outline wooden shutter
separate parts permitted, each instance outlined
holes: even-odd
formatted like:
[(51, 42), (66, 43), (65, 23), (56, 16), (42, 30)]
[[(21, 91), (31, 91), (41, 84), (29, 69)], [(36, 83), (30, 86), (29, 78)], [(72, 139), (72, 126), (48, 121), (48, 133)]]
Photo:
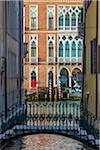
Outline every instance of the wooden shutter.
[(96, 73), (97, 67), (97, 54), (96, 43), (96, 39), (95, 39), (91, 41), (90, 42), (90, 50), (91, 62), (90, 61), (91, 67), (91, 73)]
[(97, 69), (97, 52), (96, 39), (94, 39), (93, 42), (93, 73), (96, 73)]
[(98, 59), (98, 63), (97, 61), (98, 65), (98, 73), (100, 73), (100, 45), (98, 45), (98, 57), (97, 55)]

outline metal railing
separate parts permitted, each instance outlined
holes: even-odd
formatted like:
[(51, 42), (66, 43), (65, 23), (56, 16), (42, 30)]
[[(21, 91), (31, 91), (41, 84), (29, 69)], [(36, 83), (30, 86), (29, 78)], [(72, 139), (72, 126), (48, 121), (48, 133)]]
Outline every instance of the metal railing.
[(93, 145), (97, 144), (95, 139), (99, 139), (99, 129), (96, 128), (96, 118), (91, 114), (82, 110), (82, 112), (81, 113), (80, 106), (80, 102), (70, 101), (65, 101), (59, 100), (61, 101), (39, 101), (27, 102), (21, 103), (23, 104), (18, 103), (10, 107), (7, 112), (7, 119), (5, 119), (4, 114), (4, 112), (0, 114), (0, 139), (6, 139), (10, 137), (16, 136), (17, 134), (32, 133), (36, 132), (42, 133), (40, 132), (55, 133), (62, 133), (71, 135), (74, 137), (78, 137), (78, 139), (86, 141), (91, 144)]

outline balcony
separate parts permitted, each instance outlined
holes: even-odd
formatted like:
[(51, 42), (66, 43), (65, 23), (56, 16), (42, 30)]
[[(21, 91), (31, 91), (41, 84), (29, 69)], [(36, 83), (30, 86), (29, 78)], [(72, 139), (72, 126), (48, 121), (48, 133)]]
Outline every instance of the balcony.
[(64, 26), (59, 26), (58, 28), (59, 32), (65, 31), (70, 32), (78, 32), (78, 26), (72, 26), (74, 27), (70, 26), (66, 27), (68, 26), (62, 27)]
[(36, 57), (31, 57), (31, 64), (37, 64), (38, 62), (38, 58)]
[(58, 63), (65, 63), (64, 57), (59, 57), (58, 59)]
[(70, 64), (71, 60), (70, 57), (65, 57), (65, 63)]
[(50, 64), (54, 64), (55, 62), (55, 58), (53, 57), (49, 57), (48, 60), (49, 65)]
[(78, 64), (81, 64), (82, 62), (82, 57), (78, 57)]
[(63, 64), (61, 63), (71, 64), (69, 63), (76, 64), (76, 63), (81, 64), (82, 62), (82, 57), (77, 57), (79, 58), (75, 57), (70, 58), (72, 57), (59, 57), (58, 59), (58, 63), (59, 63)]
[(72, 57), (71, 60), (72, 63), (75, 64), (77, 62), (76, 57)]

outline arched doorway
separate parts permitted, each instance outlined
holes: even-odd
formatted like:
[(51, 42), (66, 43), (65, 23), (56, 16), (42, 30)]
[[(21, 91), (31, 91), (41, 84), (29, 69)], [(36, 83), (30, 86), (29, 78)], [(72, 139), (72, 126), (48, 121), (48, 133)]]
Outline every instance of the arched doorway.
[(75, 68), (72, 72), (72, 88), (81, 89), (82, 87), (82, 73), (80, 69), (79, 68)]
[(60, 75), (59, 79), (61, 83), (61, 90), (63, 90), (69, 87), (69, 74), (67, 69), (66, 68), (63, 68), (62, 70), (61, 68)]
[(31, 86), (32, 88), (36, 87), (36, 75), (35, 71), (32, 71), (31, 74)]

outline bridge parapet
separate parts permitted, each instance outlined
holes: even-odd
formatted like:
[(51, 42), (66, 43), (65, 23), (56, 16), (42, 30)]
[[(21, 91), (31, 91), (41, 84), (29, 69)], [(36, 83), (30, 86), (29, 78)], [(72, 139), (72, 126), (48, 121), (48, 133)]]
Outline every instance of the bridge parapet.
[(99, 131), (94, 129), (95, 124), (94, 123), (96, 118), (93, 117), (86, 114), (82, 116), (80, 116), (80, 104), (79, 102), (61, 101), (37, 101), (33, 102), (29, 102), (23, 103), (20, 105), (13, 106), (12, 109), (10, 107), (10, 115), (8, 115), (13, 117), (7, 120), (0, 119), (2, 120), (2, 121), (0, 133), (0, 138), (1, 140), (8, 139), (17, 135), (28, 133), (26, 134), (35, 133), (41, 133), (43, 132), (48, 133), (52, 133), (63, 134), (66, 136), (72, 136), (72, 137), (84, 142), (84, 141), (92, 145), (93, 146), (99, 145)]

